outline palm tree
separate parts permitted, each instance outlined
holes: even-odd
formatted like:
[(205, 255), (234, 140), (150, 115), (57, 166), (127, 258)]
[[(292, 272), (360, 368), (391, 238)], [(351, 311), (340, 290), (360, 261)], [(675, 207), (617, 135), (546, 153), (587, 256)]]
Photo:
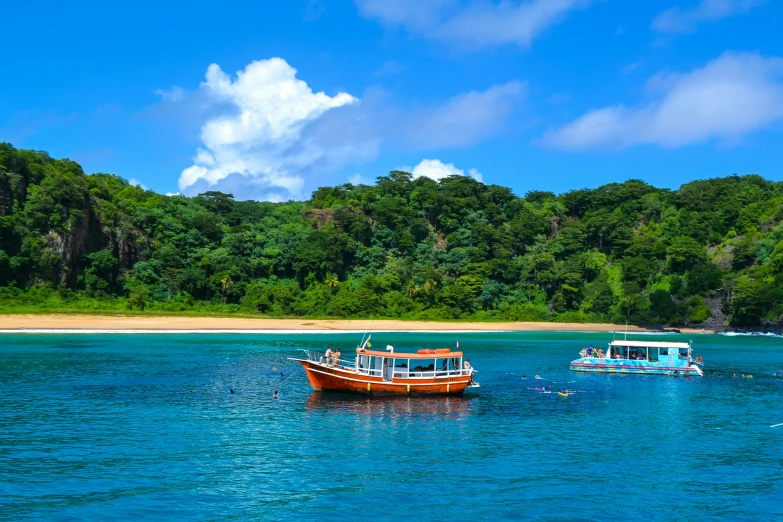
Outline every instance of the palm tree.
[(427, 280), (424, 285), (424, 289), (426, 293), (430, 294), (434, 291), (436, 287), (436, 283), (432, 280)]
[(226, 300), (226, 292), (232, 287), (233, 283), (233, 282), (228, 274), (221, 279), (221, 283), (223, 292), (223, 304), (225, 304)]
[(330, 273), (331, 274), (328, 274), (325, 280), (325, 283), (330, 290), (333, 291), (336, 289), (339, 283), (338, 279), (335, 275)]
[(415, 286), (412, 286), (408, 289), (408, 293), (409, 297), (414, 298), (418, 293), (418, 291), (416, 287)]

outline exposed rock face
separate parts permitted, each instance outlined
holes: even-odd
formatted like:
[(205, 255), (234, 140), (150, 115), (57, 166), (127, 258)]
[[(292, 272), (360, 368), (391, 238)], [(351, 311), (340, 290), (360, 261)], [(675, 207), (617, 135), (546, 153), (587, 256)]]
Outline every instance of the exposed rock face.
[(726, 331), (728, 328), (727, 318), (724, 316), (722, 308), (722, 299), (718, 297), (710, 297), (708, 298), (703, 298), (705, 303), (712, 313), (711, 317), (704, 321), (700, 326), (708, 330), (712, 330), (718, 332)]
[(312, 209), (307, 211), (305, 215), (309, 218), (314, 218), (316, 221), (316, 226), (319, 230), (325, 223), (334, 223), (334, 218), (336, 211), (332, 209)]

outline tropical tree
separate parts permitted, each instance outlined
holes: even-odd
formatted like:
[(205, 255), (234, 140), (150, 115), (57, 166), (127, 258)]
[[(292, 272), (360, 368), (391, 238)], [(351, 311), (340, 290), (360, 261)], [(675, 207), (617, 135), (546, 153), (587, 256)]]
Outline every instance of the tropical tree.
[(325, 279), (325, 283), (329, 289), (333, 292), (338, 286), (339, 282), (337, 278), (333, 273), (329, 273)]
[(223, 295), (223, 304), (225, 304), (227, 291), (231, 289), (233, 285), (233, 281), (229, 275), (225, 275), (225, 276), (221, 278), (220, 282), (221, 282), (222, 291)]

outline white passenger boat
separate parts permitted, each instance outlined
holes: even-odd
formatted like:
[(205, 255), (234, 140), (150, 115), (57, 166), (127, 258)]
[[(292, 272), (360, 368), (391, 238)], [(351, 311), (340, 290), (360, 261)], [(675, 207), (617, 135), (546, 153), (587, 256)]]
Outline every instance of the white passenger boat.
[(703, 376), (702, 368), (703, 364), (700, 356), (693, 360), (691, 344), (682, 342), (661, 342), (620, 340), (609, 343), (607, 351), (592, 347), (584, 349), (580, 352), (580, 357), (570, 363), (570, 369), (574, 371), (590, 372), (683, 375)]

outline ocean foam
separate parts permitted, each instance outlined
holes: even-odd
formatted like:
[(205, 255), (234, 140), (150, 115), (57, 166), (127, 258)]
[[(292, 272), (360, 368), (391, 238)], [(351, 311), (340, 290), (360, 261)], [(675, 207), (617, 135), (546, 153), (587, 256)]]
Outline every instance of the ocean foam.
[(730, 336), (754, 336), (768, 337), (783, 338), (783, 335), (769, 332), (723, 332), (719, 335)]

